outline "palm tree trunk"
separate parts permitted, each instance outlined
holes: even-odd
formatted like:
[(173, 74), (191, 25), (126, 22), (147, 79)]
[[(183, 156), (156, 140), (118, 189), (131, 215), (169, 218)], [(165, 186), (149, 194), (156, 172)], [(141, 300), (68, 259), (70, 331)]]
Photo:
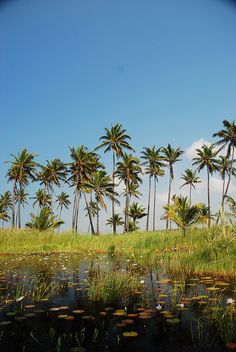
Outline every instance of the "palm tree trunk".
[(92, 220), (92, 218), (89, 206), (85, 193), (83, 193), (84, 195), (84, 197), (86, 205), (88, 212), (89, 219), (91, 228), (92, 235), (95, 235), (95, 232)]
[(233, 148), (231, 160), (231, 163), (229, 172), (229, 176), (227, 184), (224, 195), (222, 202), (222, 205), (224, 205), (224, 201), (225, 197), (227, 194), (229, 187), (231, 179), (233, 166), (234, 154), (234, 146)]
[(97, 211), (97, 234), (98, 236), (100, 232), (99, 227), (99, 209), (98, 198), (96, 203)]
[(18, 206), (18, 227), (20, 230), (21, 226), (21, 203), (19, 199)]
[[(171, 186), (172, 180), (171, 173), (170, 171), (169, 180), (169, 185), (168, 196), (168, 200), (167, 204), (170, 205), (171, 191)], [(168, 230), (169, 226), (169, 220), (167, 217), (166, 224), (166, 230)]]
[(211, 223), (211, 217), (210, 202), (210, 176), (209, 169), (207, 169), (207, 186), (208, 202), (208, 227), (210, 227)]
[(191, 206), (192, 198), (191, 200), (192, 196), (192, 193), (191, 195), (192, 191), (192, 186), (190, 183), (189, 187), (190, 185), (189, 192), (189, 204), (190, 208)]
[[(115, 191), (115, 167), (116, 163), (115, 156), (115, 151), (113, 151), (113, 172), (112, 176), (113, 188), (112, 186), (113, 190), (113, 195)], [(115, 202), (113, 197), (112, 200), (112, 211), (113, 227), (113, 234), (117, 233), (116, 232), (116, 224), (114, 216), (115, 214)]]
[(155, 231), (156, 214), (156, 185), (157, 181), (155, 176), (154, 179), (154, 192), (153, 207), (153, 231)]
[(14, 182), (13, 190), (12, 195), (12, 228), (16, 227), (15, 226), (15, 200), (16, 186), (16, 182)]
[(75, 190), (75, 192), (73, 204), (72, 219), (72, 230), (75, 231), (75, 221), (76, 215), (77, 199), (78, 194), (77, 196), (77, 190)]
[(75, 217), (75, 230), (76, 234), (78, 230), (78, 223), (79, 213), (79, 209), (80, 201), (81, 193), (82, 192), (78, 191), (77, 198), (76, 206)]
[(149, 222), (150, 206), (150, 202), (151, 186), (151, 174), (149, 177), (149, 184), (148, 197), (148, 201), (147, 214), (146, 229), (147, 232), (149, 228)]
[(125, 226), (124, 231), (127, 232), (128, 232), (129, 225), (128, 224), (128, 220), (129, 222), (128, 218), (129, 202), (129, 195), (128, 191), (129, 187), (128, 181), (126, 181), (126, 197), (125, 212)]

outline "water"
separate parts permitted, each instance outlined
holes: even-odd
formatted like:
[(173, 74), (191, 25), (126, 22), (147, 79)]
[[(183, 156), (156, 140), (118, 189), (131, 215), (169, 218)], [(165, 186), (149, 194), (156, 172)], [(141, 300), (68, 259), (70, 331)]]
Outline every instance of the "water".
[[(82, 257), (78, 255), (54, 254), (55, 255), (4, 256), (0, 257), (0, 352), (22, 351), (27, 352), (55, 351), (76, 352), (118, 351), (136, 352), (143, 351), (158, 352), (227, 351), (226, 344), (236, 342), (236, 328), (235, 281), (228, 282), (216, 277), (184, 278), (168, 277), (163, 273), (141, 267), (132, 259), (91, 255)], [(128, 289), (119, 296), (119, 291), (111, 286), (109, 292), (118, 297), (114, 302), (105, 302), (100, 298), (93, 298), (97, 287), (107, 284), (103, 277), (111, 278), (116, 273), (121, 276), (129, 274), (127, 281), (135, 278), (136, 287), (129, 294)], [(95, 279), (96, 284), (92, 291), (91, 283)]]

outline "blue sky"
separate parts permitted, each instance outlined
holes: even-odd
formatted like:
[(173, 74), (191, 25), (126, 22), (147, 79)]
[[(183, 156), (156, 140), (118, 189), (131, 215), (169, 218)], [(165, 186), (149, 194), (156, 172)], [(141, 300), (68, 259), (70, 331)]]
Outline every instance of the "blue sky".
[[(0, 100), (1, 138), (0, 161), (1, 166), (0, 183), (0, 194), (7, 188), (5, 179), (6, 167), (3, 162), (9, 159), (9, 154), (19, 152), (25, 147), (39, 155), (38, 160), (43, 163), (47, 159), (59, 157), (64, 161), (69, 161), (68, 146), (86, 145), (90, 148), (94, 148), (103, 132), (104, 128), (118, 122), (123, 124), (132, 138), (132, 143), (139, 154), (143, 146), (162, 145), (169, 143), (175, 147), (179, 146), (185, 150), (194, 142), (202, 138), (211, 141), (212, 134), (220, 129), (224, 118), (232, 120), (236, 117), (236, 72), (235, 68), (236, 56), (236, 8), (231, 1), (209, 0), (181, 0), (177, 1), (145, 0), (93, 0), (42, 0), (38, 1), (24, 0), (9, 0), (0, 4)], [(180, 172), (187, 166), (191, 166), (186, 158), (179, 167)], [(108, 165), (109, 155), (102, 159)]]

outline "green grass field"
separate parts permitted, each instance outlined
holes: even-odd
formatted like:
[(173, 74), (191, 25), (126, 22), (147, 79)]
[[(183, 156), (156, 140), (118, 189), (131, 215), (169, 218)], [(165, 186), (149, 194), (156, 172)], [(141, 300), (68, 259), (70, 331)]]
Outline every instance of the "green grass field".
[(86, 235), (77, 235), (67, 232), (63, 233), (43, 232), (38, 232), (30, 230), (20, 230), (16, 231), (8, 230), (0, 230), (0, 254), (17, 253), (76, 252), (81, 254), (106, 253), (113, 255), (121, 255), (132, 258), (138, 263), (145, 266), (154, 266), (163, 268), (167, 271), (188, 274), (202, 274), (211, 273), (219, 276), (230, 277), (236, 276), (236, 233), (234, 227), (216, 227), (209, 229), (193, 229), (189, 231), (185, 237), (178, 230), (167, 232), (163, 231), (149, 232), (140, 232), (125, 234), (92, 236)]

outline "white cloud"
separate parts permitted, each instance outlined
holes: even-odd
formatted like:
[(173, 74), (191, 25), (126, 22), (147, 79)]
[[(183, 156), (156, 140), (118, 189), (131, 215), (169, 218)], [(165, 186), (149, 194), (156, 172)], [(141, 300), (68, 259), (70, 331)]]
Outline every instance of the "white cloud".
[(191, 160), (197, 156), (196, 149), (200, 149), (203, 145), (211, 146), (209, 145), (213, 144), (208, 141), (202, 138), (198, 140), (193, 142), (189, 148), (188, 147), (185, 153), (186, 157)]

